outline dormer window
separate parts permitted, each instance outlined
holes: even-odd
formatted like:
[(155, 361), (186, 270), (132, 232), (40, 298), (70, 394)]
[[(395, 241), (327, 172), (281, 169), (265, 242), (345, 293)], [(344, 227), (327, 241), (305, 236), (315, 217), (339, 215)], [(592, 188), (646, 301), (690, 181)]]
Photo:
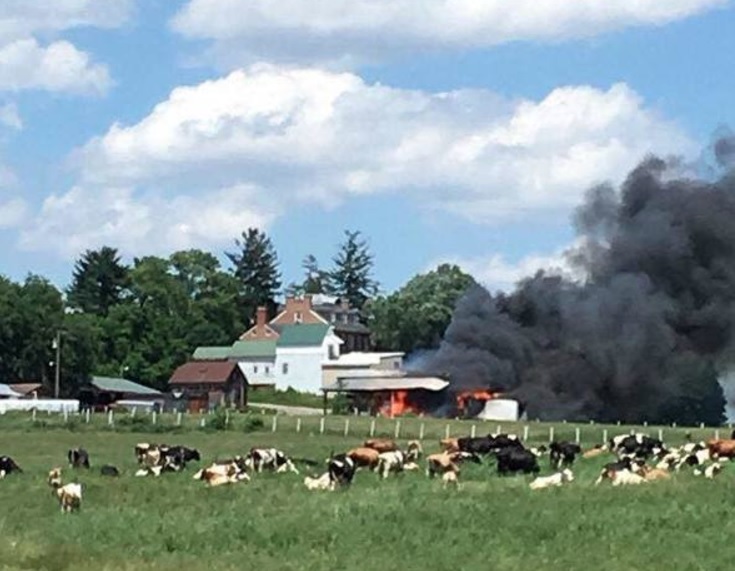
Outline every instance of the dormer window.
[(301, 312), (295, 312), (294, 315), (294, 323), (302, 323), (303, 321), (303, 317)]

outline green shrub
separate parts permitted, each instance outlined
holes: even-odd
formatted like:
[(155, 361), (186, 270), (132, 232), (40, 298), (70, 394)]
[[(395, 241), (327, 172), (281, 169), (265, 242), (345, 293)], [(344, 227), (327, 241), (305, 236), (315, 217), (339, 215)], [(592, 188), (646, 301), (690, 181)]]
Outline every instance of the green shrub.
[(265, 425), (263, 419), (256, 416), (249, 415), (245, 418), (243, 431), (247, 433), (256, 432), (264, 429)]

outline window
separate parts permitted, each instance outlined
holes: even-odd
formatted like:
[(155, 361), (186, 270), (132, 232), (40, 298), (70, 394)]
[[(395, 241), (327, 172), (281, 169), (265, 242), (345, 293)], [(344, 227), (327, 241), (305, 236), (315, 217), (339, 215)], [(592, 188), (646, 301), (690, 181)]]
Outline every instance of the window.
[(288, 363), (283, 363), (282, 366), (282, 372), (284, 375), (288, 374)]
[(337, 358), (336, 350), (334, 345), (330, 344), (328, 347), (329, 360), (336, 360)]
[(253, 373), (256, 374), (258, 373), (258, 365), (254, 365), (253, 368)]
[(265, 374), (268, 375), (270, 371), (269, 370), (269, 366), (265, 366)]
[(294, 317), (294, 322), (297, 323), (302, 323), (303, 321), (303, 317), (301, 312), (295, 312)]
[(335, 323), (337, 319), (337, 317), (336, 313), (331, 313), (330, 316), (330, 321), (331, 323)]

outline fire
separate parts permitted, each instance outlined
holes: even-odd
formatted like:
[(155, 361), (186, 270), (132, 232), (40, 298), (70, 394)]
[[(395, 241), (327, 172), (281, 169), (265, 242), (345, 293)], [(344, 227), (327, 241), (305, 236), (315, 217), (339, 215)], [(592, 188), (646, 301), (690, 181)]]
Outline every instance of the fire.
[(501, 397), (501, 393), (492, 391), (488, 389), (477, 389), (473, 390), (460, 391), (456, 396), (457, 406), (460, 411), (464, 411), (466, 408), (469, 400), (486, 401)]
[(409, 391), (405, 390), (396, 390), (382, 396), (379, 411), (382, 416), (394, 417), (406, 414), (420, 414), (423, 412), (409, 401)]

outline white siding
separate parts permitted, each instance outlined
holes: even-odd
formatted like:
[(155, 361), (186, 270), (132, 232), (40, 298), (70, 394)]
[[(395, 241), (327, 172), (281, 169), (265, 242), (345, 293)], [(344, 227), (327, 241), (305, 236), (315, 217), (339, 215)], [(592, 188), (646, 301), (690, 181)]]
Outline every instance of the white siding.
[(245, 376), (248, 383), (256, 385), (261, 384), (276, 384), (276, 370), (275, 360), (261, 359), (263, 360), (242, 360), (238, 361), (238, 365)]
[[(280, 390), (286, 390), (289, 386), (299, 391), (315, 393), (319, 392), (321, 385), (321, 367), (323, 357), (321, 347), (307, 348), (296, 347), (292, 348), (277, 348), (276, 365), (276, 387)], [(284, 365), (287, 365), (288, 371), (284, 374)]]

